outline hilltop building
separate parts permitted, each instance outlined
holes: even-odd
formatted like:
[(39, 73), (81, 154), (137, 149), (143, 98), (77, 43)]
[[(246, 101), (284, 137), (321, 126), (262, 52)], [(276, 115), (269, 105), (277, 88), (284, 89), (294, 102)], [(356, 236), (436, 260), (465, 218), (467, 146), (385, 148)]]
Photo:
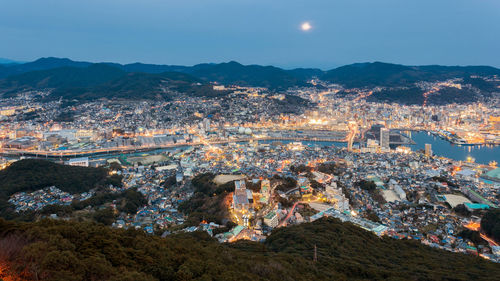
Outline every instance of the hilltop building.
[(271, 211), (265, 216), (264, 217), (264, 223), (270, 227), (275, 228), (277, 225), (278, 227), (279, 219), (277, 214), (275, 211)]
[(246, 185), (244, 180), (237, 180), (239, 181), (235, 181), (235, 190), (233, 196), (233, 208), (236, 210), (247, 210), (252, 206), (253, 202), (253, 198), (251, 190), (246, 189)]
[(300, 177), (297, 182), (299, 187), (299, 189), (302, 194), (306, 193), (310, 193), (312, 192), (312, 188), (311, 188), (309, 179), (308, 179), (305, 177)]
[(261, 185), (260, 194), (261, 195), (260, 202), (266, 204), (267, 204), (268, 201), (270, 196), (271, 189), (270, 185), (270, 181), (267, 179), (261, 181)]

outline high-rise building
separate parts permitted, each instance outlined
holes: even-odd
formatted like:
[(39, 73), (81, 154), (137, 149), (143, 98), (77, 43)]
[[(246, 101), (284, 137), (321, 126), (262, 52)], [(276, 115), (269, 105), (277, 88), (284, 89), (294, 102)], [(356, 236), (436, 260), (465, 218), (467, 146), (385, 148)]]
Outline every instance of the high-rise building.
[(432, 145), (427, 143), (425, 145), (425, 155), (428, 156), (432, 156)]
[(202, 122), (203, 128), (205, 132), (211, 131), (210, 130), (210, 128), (211, 124), (210, 119), (206, 118), (204, 118)]
[(276, 212), (275, 211), (271, 211), (266, 215), (264, 217), (264, 223), (269, 226), (274, 228), (274, 227), (278, 226), (279, 222), (279, 218)]
[(386, 128), (380, 128), (380, 147), (383, 149), (389, 149), (390, 139), (390, 130)]

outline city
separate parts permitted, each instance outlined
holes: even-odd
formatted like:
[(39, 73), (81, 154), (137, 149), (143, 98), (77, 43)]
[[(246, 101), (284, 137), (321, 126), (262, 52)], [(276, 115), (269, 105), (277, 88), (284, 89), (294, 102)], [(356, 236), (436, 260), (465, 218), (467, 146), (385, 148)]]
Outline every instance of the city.
[(54, 0), (49, 3), (23, 0), (2, 4), (0, 58), (0, 281), (36, 281), (289, 280), (500, 280), (500, 62), (498, 54), (500, 6), (496, 1), (402, 1), (253, 1), (141, 2), (112, 0), (83, 2)]
[[(297, 107), (295, 113), (285, 113), (269, 100), (280, 99), (264, 88), (232, 87), (233, 93), (224, 99), (183, 98), (163, 103), (127, 103), (91, 102), (63, 109), (59, 103), (20, 105), (30, 98), (3, 100), (2, 113), (4, 117), (2, 150), (4, 167), (20, 158), (33, 157), (50, 159), (74, 166), (105, 166), (115, 162), (121, 166), (124, 186), (114, 192), (134, 187), (146, 197), (148, 204), (135, 213), (118, 217), (113, 225), (119, 228), (142, 228), (151, 234), (156, 229), (169, 232), (169, 227), (184, 224), (187, 216), (178, 210), (179, 204), (193, 196), (190, 180), (199, 174), (237, 175), (231, 195), (227, 195), (229, 218), (237, 227), (216, 236), (221, 242), (242, 239), (262, 240), (274, 227), (314, 220), (325, 214), (353, 222), (368, 217), (376, 220), (354, 222), (358, 225), (374, 224), (365, 228), (379, 235), (420, 240), (425, 244), (457, 252), (476, 252), (489, 259), (498, 260), (499, 248), (495, 243), (477, 250), (467, 239), (459, 238), (460, 230), (480, 221), (475, 217), (464, 217), (453, 211), (458, 205), (465, 206), (470, 213), (479, 209), (498, 208), (498, 177), (487, 175), (495, 174), (496, 163), (476, 163), (472, 160), (456, 161), (434, 155), (431, 144), (426, 144), (424, 152), (411, 150), (413, 141), (403, 132), (416, 130), (430, 132), (455, 143), (446, 133), (469, 142), (494, 145), (500, 141), (499, 107), (482, 104), (443, 106), (407, 106), (370, 103), (363, 100), (354, 101), (336, 96), (334, 90), (319, 92), (312, 88), (300, 88), (289, 92), (317, 106)], [(17, 211), (28, 209), (37, 210), (52, 204), (71, 204), (74, 196), (51, 187), (50, 192), (13, 194), (9, 201), (15, 205)], [(275, 178), (292, 178), (295, 183), (289, 190), (275, 189), (281, 182)], [(190, 231), (200, 228), (210, 230), (223, 222), (207, 222), (186, 228)], [(317, 170), (327, 163), (339, 168), (335, 173), (323, 173)], [(160, 185), (167, 177), (175, 177), (175, 184), (170, 187)], [(91, 191), (76, 195), (81, 202), (95, 195)], [(374, 182), (375, 189), (364, 190), (359, 182)], [(246, 181), (261, 187), (251, 191), (245, 188)], [(36, 111), (38, 116), (28, 121), (21, 117)], [(58, 121), (58, 115), (71, 116), (71, 120)], [(300, 208), (312, 209), (307, 215), (301, 215)], [(307, 167), (299, 173), (292, 168), (300, 166)], [(282, 201), (290, 202), (291, 206), (285, 206)], [(230, 87), (214, 86), (226, 90)]]

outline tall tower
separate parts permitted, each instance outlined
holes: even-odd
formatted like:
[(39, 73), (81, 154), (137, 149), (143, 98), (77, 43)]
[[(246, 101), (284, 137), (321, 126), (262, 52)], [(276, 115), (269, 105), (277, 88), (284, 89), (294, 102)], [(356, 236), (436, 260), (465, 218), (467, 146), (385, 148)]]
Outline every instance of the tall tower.
[(432, 145), (427, 143), (425, 145), (425, 155), (428, 156), (432, 156)]
[(390, 143), (390, 130), (386, 128), (380, 128), (380, 145), (381, 149), (390, 149), (389, 145)]
[(210, 125), (210, 119), (206, 118), (204, 118), (202, 124), (203, 124), (203, 128), (205, 132), (211, 131), (210, 130), (211, 123)]

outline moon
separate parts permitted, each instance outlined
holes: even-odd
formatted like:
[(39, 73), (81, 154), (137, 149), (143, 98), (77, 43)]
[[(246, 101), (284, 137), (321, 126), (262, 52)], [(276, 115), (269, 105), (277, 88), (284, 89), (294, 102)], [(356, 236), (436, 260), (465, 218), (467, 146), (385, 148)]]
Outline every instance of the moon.
[(310, 23), (306, 21), (307, 22), (304, 22), (302, 23), (300, 29), (301, 27), (301, 30), (306, 32), (312, 29), (312, 27)]

